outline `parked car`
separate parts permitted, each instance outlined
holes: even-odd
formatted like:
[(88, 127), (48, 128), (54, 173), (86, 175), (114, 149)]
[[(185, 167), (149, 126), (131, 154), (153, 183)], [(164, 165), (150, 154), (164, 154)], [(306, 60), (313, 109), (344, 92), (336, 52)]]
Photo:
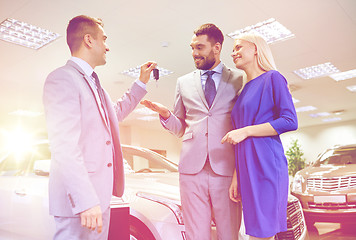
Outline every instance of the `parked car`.
[(356, 145), (346, 145), (342, 146), (336, 146), (327, 150), (323, 153), (319, 155), (318, 159), (308, 167), (296, 173), (291, 190), (292, 194), (298, 198), (302, 204), (304, 214), (308, 224), (312, 225), (316, 222), (339, 222), (344, 224), (351, 223), (355, 223), (356, 219)]
[[(126, 186), (123, 198), (113, 197), (111, 204), (112, 208), (122, 205), (128, 204), (130, 208), (130, 239), (145, 240), (185, 240), (185, 234), (183, 216), (180, 203), (177, 165), (163, 156), (145, 148), (122, 145), (126, 176)], [(48, 214), (48, 181), (50, 161), (50, 154), (48, 141), (40, 141), (25, 151), (12, 153), (0, 159), (0, 239), (27, 240), (38, 240), (51, 239), (54, 229), (53, 217)], [(277, 239), (304, 239), (306, 232), (305, 222), (299, 201), (291, 195), (288, 204), (288, 232), (278, 234)], [(212, 229), (213, 239), (216, 239), (215, 226), (212, 220)], [(116, 238), (111, 235), (111, 240)]]

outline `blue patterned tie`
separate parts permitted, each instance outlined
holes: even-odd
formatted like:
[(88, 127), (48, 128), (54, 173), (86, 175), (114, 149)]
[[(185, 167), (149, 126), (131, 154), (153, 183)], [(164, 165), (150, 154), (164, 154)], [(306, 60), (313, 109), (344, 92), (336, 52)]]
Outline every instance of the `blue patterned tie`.
[(210, 108), (216, 95), (216, 89), (214, 81), (212, 78), (212, 75), (216, 72), (212, 71), (208, 71), (205, 73), (209, 76), (208, 77), (205, 84), (205, 92), (204, 90), (205, 95), (209, 108)]

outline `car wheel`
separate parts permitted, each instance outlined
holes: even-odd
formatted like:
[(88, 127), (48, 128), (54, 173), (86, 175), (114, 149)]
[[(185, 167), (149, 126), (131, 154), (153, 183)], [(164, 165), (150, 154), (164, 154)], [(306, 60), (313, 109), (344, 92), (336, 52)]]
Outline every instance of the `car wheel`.
[(129, 220), (130, 222), (130, 240), (155, 240), (155, 238), (149, 229), (138, 219), (132, 216), (131, 215)]

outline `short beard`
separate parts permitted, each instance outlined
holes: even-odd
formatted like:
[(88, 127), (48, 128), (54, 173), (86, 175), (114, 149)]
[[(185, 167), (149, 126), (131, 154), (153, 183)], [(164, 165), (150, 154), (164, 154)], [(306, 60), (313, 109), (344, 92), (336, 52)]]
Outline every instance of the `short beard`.
[(196, 68), (202, 70), (208, 70), (212, 68), (210, 67), (213, 67), (216, 62), (214, 56), (213, 52), (212, 51), (206, 59), (205, 57), (205, 63), (202, 63), (204, 64), (200, 66), (200, 67), (196, 65)]

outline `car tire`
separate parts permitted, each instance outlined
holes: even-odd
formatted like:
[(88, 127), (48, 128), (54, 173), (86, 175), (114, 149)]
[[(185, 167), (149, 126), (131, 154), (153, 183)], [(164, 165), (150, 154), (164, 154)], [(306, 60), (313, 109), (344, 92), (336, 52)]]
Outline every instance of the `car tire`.
[(143, 223), (138, 219), (136, 217), (130, 216), (129, 223), (130, 221), (130, 240), (155, 240), (155, 238), (151, 232), (144, 223)]

